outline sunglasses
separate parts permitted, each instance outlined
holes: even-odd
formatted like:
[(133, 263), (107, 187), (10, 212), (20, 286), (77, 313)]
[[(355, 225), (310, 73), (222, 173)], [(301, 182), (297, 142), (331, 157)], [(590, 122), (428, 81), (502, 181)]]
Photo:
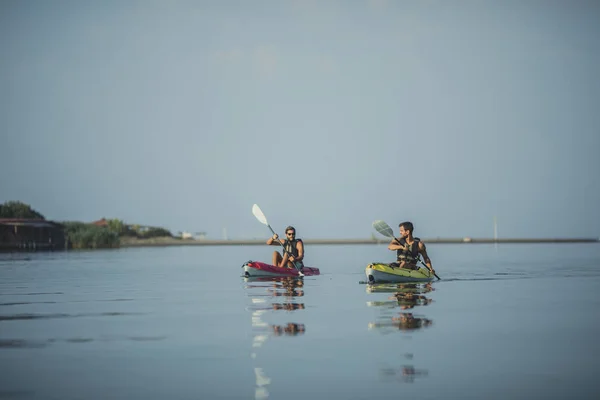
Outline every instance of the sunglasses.
[(289, 236), (294, 236), (295, 234), (295, 232), (287, 232), (286, 234)]

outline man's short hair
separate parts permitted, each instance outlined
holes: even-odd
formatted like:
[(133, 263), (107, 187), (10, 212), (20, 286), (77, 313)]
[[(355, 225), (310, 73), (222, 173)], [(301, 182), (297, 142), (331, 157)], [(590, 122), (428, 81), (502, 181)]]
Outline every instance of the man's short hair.
[(414, 227), (412, 223), (407, 221), (406, 221), (399, 224), (399, 227), (404, 227), (405, 230), (409, 230), (412, 234), (414, 231)]

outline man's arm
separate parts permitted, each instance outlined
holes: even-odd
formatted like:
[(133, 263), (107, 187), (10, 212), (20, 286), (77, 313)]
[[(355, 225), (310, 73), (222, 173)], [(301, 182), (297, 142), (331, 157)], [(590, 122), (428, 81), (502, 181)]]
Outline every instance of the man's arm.
[(419, 242), (419, 253), (423, 256), (423, 260), (427, 267), (431, 272), (435, 273), (435, 271), (432, 266), (431, 260), (428, 255), (427, 253), (425, 244), (423, 242)]
[(297, 261), (302, 261), (304, 256), (304, 248), (303, 243), (300, 239), (296, 244), (296, 248), (298, 252), (298, 257), (295, 257), (291, 256), (290, 259), (292, 262)]
[(269, 245), (275, 244), (276, 245), (282, 245), (284, 244), (282, 240), (280, 239), (278, 239), (278, 235), (275, 233), (274, 235), (267, 240), (266, 244)]
[(393, 250), (391, 251), (398, 250), (406, 248), (400, 244), (396, 238), (394, 238), (390, 243), (388, 247), (388, 250)]

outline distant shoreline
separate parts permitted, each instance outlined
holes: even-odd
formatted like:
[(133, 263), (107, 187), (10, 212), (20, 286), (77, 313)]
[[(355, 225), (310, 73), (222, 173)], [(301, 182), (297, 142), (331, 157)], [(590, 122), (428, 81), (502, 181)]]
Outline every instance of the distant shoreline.
[[(161, 247), (192, 246), (266, 246), (266, 240), (261, 239), (227, 240), (221, 239), (217, 240), (201, 239), (184, 239), (172, 237), (159, 237), (143, 239), (132, 237), (121, 237), (117, 246), (111, 247), (83, 248), (73, 249), (69, 251), (90, 250), (106, 250), (122, 248)], [(422, 240), (427, 244), (545, 244), (552, 243), (557, 244), (580, 243), (596, 244), (600, 243), (600, 238), (505, 238), (501, 239), (485, 238), (423, 238)], [(317, 245), (388, 245), (389, 239), (303, 239), (304, 243), (310, 246)], [(46, 243), (30, 243), (18, 247), (10, 246), (0, 243), (0, 252), (27, 251), (56, 251), (67, 250), (67, 248), (54, 247)]]
[[(234, 240), (185, 239), (169, 238), (135, 239), (129, 238), (121, 238), (120, 247), (150, 247), (173, 246), (239, 246), (266, 245), (266, 240), (258, 239)], [(492, 244), (497, 243), (501, 244), (514, 243), (523, 244), (546, 243), (600, 243), (600, 238), (505, 238), (501, 239), (485, 238), (431, 238), (433, 239), (422, 238), (423, 242), (427, 244)], [(390, 240), (368, 239), (302, 239), (306, 245), (379, 245), (388, 244)]]

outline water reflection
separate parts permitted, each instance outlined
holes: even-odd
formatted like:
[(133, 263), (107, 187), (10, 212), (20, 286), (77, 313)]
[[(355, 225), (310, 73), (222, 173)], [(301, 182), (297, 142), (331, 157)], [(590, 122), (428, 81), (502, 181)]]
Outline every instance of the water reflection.
[(276, 296), (293, 297), (300, 297), (304, 296), (303, 286), (305, 282), (301, 279), (288, 277), (246, 277), (243, 279), (247, 282), (246, 289), (253, 291), (251, 297), (272, 297)]
[(409, 383), (413, 383), (416, 378), (423, 377), (428, 375), (428, 371), (414, 368), (414, 366), (410, 365), (404, 365), (398, 368), (393, 368), (385, 367), (380, 369), (380, 375), (383, 381), (399, 381)]
[(259, 306), (251, 306), (247, 309), (254, 310), (284, 310), (289, 311), (301, 309), (304, 309), (305, 307), (304, 303), (295, 303), (287, 302), (285, 303), (273, 303), (269, 305), (263, 306), (257, 305)]
[[(422, 284), (414, 283), (383, 283), (379, 284), (368, 284), (365, 291), (377, 298), (367, 302), (367, 307), (377, 307), (379, 312), (376, 321), (368, 323), (368, 328), (383, 334), (391, 334), (395, 332), (406, 333), (412, 333), (432, 325), (433, 321), (421, 315), (415, 314), (414, 309), (418, 310), (431, 305), (434, 301), (428, 296), (434, 289), (431, 283)], [(426, 369), (419, 369), (409, 363), (396, 367), (381, 367), (380, 372), (381, 380), (413, 383), (416, 378), (427, 376), (428, 372)], [(412, 362), (413, 353), (406, 353), (405, 357)]]
[[(297, 320), (297, 311), (305, 309), (305, 303), (297, 301), (304, 296), (304, 280), (293, 277), (244, 277), (245, 287), (252, 303), (246, 309), (252, 312), (252, 326), (253, 334), (251, 358), (256, 361), (254, 369), (255, 377), (255, 399), (267, 399), (269, 395), (268, 387), (272, 381), (261, 364), (259, 356), (260, 348), (264, 346), (269, 337), (293, 337), (304, 334), (306, 330), (305, 325)], [(271, 323), (264, 321), (281, 315), (289, 317), (286, 323)], [(273, 314), (276, 310), (283, 313)]]
[(137, 342), (156, 341), (166, 340), (166, 336), (102, 336), (98, 338), (81, 337), (63, 338), (52, 338), (44, 340), (8, 339), (0, 339), (0, 349), (29, 348), (42, 348), (57, 342), (72, 343), (76, 344), (80, 343), (103, 342), (108, 342), (128, 340)]
[(366, 289), (367, 293), (411, 293), (426, 294), (431, 292), (435, 290), (432, 285), (432, 283), (422, 283), (424, 284), (416, 283), (376, 283), (374, 284), (367, 284)]
[[(432, 321), (429, 319), (421, 317), (416, 317), (411, 313), (399, 313), (399, 316), (391, 318), (391, 321), (375, 322), (369, 323), (369, 329), (384, 329), (388, 328), (394, 330), (406, 331), (410, 331), (420, 329), (431, 325)], [(390, 333), (389, 332), (382, 332), (384, 333)]]
[(431, 283), (424, 284), (410, 283), (403, 284), (371, 284), (367, 285), (367, 292), (377, 295), (381, 299), (367, 302), (368, 307), (380, 307), (381, 309), (377, 321), (369, 323), (369, 329), (380, 329), (384, 333), (390, 333), (390, 330), (410, 331), (423, 328), (431, 325), (432, 321), (424, 317), (414, 315), (414, 312), (402, 312), (405, 310), (411, 310), (418, 306), (429, 306), (433, 301), (425, 295), (434, 290)]
[(69, 314), (64, 313), (44, 314), (35, 314), (31, 313), (23, 314), (18, 314), (0, 315), (0, 321), (32, 320), (41, 319), (71, 318), (87, 317), (102, 316), (100, 317), (109, 316), (127, 316), (144, 315), (144, 313), (134, 312), (104, 312), (100, 313), (91, 313)]
[(276, 336), (280, 336), (284, 334), (294, 336), (299, 334), (303, 334), (305, 332), (305, 328), (304, 324), (290, 323), (280, 326), (276, 325), (272, 325), (273, 331)]
[(416, 306), (425, 306), (430, 304), (432, 300), (422, 295), (415, 294), (411, 293), (397, 293), (392, 296), (388, 296), (388, 300), (384, 301), (370, 301), (366, 304), (371, 307), (387, 307), (394, 308), (398, 307), (403, 310), (412, 309)]

